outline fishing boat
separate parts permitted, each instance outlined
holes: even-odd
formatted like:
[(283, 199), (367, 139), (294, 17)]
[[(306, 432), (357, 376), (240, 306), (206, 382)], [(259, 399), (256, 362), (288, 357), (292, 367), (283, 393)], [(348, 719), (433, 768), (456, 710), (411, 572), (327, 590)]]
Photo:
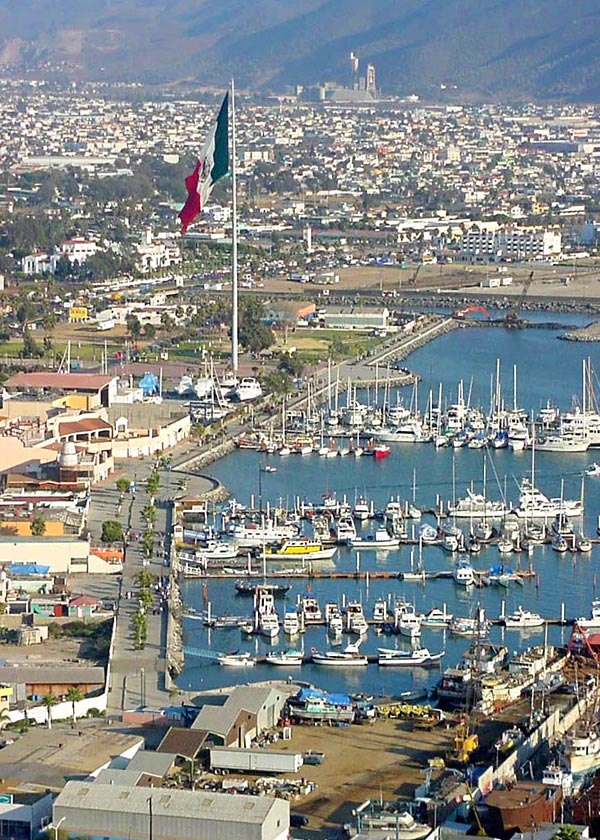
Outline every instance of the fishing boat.
[(312, 662), (317, 665), (332, 667), (363, 667), (368, 665), (368, 659), (366, 655), (361, 654), (359, 648), (361, 643), (357, 642), (355, 643), (349, 643), (343, 650), (339, 651), (312, 652)]
[(287, 707), (290, 717), (297, 720), (353, 722), (355, 714), (353, 705), (349, 696), (342, 694), (331, 694), (314, 688), (304, 687), (295, 695), (287, 699)]
[(285, 649), (287, 650), (276, 652), (271, 652), (266, 655), (266, 660), (267, 664), (278, 666), (284, 666), (297, 667), (303, 665), (303, 655), (302, 651), (291, 649)]
[(528, 779), (523, 781), (516, 781), (512, 785), (494, 789), (488, 795), (485, 801), (494, 836), (512, 835), (516, 831), (526, 834), (531, 831), (531, 826), (539, 826), (543, 823), (553, 823), (560, 815), (560, 807), (562, 799), (562, 791), (559, 787), (553, 789)]
[(489, 623), (485, 618), (455, 617), (448, 623), (450, 633), (460, 636), (485, 638), (489, 630)]
[(420, 617), (421, 625), (422, 626), (430, 628), (444, 628), (448, 626), (453, 619), (453, 615), (448, 613), (446, 609), (445, 603), (443, 610), (435, 607), (425, 614)]
[(285, 635), (291, 637), (298, 635), (300, 628), (300, 622), (297, 610), (294, 606), (287, 606), (285, 609), (283, 621), (283, 630)]
[(395, 840), (424, 840), (432, 831), (428, 824), (419, 822), (407, 811), (393, 811), (387, 807), (383, 810), (361, 814), (361, 835), (365, 837), (380, 838), (395, 838)]
[(573, 775), (561, 766), (555, 763), (551, 763), (543, 769), (542, 778), (542, 784), (552, 787), (560, 787), (565, 796), (570, 796), (573, 790), (574, 784)]
[(587, 714), (583, 720), (565, 735), (564, 742), (564, 758), (568, 771), (575, 777), (590, 773), (600, 767), (600, 733)]
[(460, 586), (468, 587), (474, 585), (476, 581), (473, 566), (466, 560), (459, 560), (454, 567), (452, 574), (453, 580)]
[(419, 648), (409, 651), (405, 651), (387, 648), (378, 648), (378, 665), (385, 667), (425, 667), (439, 663), (443, 657), (445, 652), (443, 651), (433, 654), (426, 648)]
[(287, 539), (282, 542), (279, 547), (267, 548), (264, 556), (267, 561), (280, 561), (311, 562), (331, 560), (337, 551), (336, 547), (324, 547), (321, 542), (310, 540), (306, 538), (299, 538), (295, 539)]
[(351, 539), (349, 543), (350, 547), (354, 549), (359, 549), (387, 550), (398, 549), (400, 545), (400, 540), (391, 536), (386, 528), (378, 528), (374, 533), (355, 539)]
[(524, 629), (537, 628), (544, 625), (544, 619), (538, 614), (524, 609), (520, 604), (513, 613), (505, 617), (504, 622), (507, 629)]
[(256, 658), (247, 652), (240, 652), (238, 651), (217, 656), (218, 665), (229, 667), (253, 667), (256, 663)]

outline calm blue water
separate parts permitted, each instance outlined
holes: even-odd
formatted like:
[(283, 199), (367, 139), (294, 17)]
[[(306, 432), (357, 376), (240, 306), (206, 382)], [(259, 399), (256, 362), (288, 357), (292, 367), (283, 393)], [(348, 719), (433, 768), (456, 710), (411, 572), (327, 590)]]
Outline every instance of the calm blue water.
[[(462, 495), (471, 482), (481, 489), (483, 456), (481, 450), (436, 450), (430, 445), (397, 445), (389, 459), (377, 462), (372, 458), (323, 460), (315, 456), (269, 459), (278, 468), (274, 474), (258, 473), (267, 456), (252, 452), (237, 452), (213, 465), (210, 470), (240, 501), (248, 502), (252, 493), (257, 494), (260, 474), (263, 498), (291, 505), (296, 497), (317, 501), (325, 491), (334, 491), (353, 500), (356, 494), (365, 494), (381, 509), (393, 494), (411, 499), (416, 474), (416, 503), (422, 507), (433, 507), (438, 494), (445, 500), (452, 498), (452, 462), (455, 458), (456, 494)], [(567, 408), (573, 395), (581, 393), (581, 360), (590, 355), (595, 368), (600, 371), (600, 347), (559, 341), (555, 332), (544, 330), (512, 331), (482, 328), (456, 331), (415, 352), (406, 363), (424, 378), (419, 402), (424, 409), (429, 383), (436, 390), (440, 379), (449, 400), (456, 396), (458, 379), (464, 379), (466, 391), (473, 377), (472, 403), (489, 405), (489, 379), (500, 356), (506, 401), (512, 402), (512, 364), (519, 363), (519, 405), (535, 410), (548, 401)], [(587, 556), (558, 555), (547, 547), (537, 549), (531, 558), (537, 577), (507, 591), (496, 586), (470, 592), (458, 589), (452, 580), (430, 581), (426, 585), (393, 580), (359, 581), (314, 581), (310, 586), (322, 605), (328, 600), (360, 598), (369, 617), (376, 598), (402, 596), (414, 602), (419, 612), (445, 603), (453, 614), (470, 615), (479, 601), (492, 617), (499, 616), (504, 598), (507, 612), (522, 604), (548, 617), (559, 618), (562, 601), (570, 618), (587, 613), (595, 590), (600, 546)], [(298, 669), (275, 668), (264, 665), (245, 670), (227, 669), (190, 656), (178, 683), (184, 689), (201, 690), (228, 684), (294, 675), (328, 689), (392, 693), (432, 685), (439, 677), (439, 669), (326, 669), (311, 665)], [(580, 497), (582, 470), (600, 455), (593, 451), (580, 455), (536, 454), (536, 483), (547, 495), (560, 495), (562, 482), (566, 498)], [(487, 496), (499, 498), (505, 486), (508, 500), (518, 501), (517, 481), (532, 470), (530, 455), (502, 450), (489, 455)], [(262, 639), (245, 641), (238, 629), (207, 631), (198, 620), (184, 620), (185, 645), (222, 651), (248, 649), (262, 655), (272, 648)], [(207, 581), (207, 594), (215, 613), (250, 614), (252, 599), (236, 597), (232, 581)], [(395, 572), (411, 569), (411, 549), (385, 553), (361, 552), (361, 569), (385, 569)], [(421, 643), (432, 651), (445, 650), (444, 666), (458, 660), (469, 641), (424, 628)], [(584, 532), (594, 536), (600, 504), (600, 480), (585, 480), (586, 506)], [(491, 630), (491, 640), (505, 640), (512, 650), (543, 641), (544, 631), (508, 632), (498, 627)], [(200, 581), (184, 581), (181, 589), (185, 603), (199, 611), (203, 609), (203, 590)], [(438, 548), (424, 549), (423, 560), (426, 570), (451, 569), (452, 561)], [(296, 645), (321, 650), (329, 646), (324, 628), (313, 628), (300, 637)], [(379, 646), (405, 646), (401, 637), (376, 636), (371, 630), (360, 649), (374, 654)], [(500, 561), (496, 547), (489, 547), (473, 560), (475, 568), (485, 569)], [(334, 562), (338, 569), (355, 569), (356, 552), (341, 548)], [(549, 627), (548, 642), (563, 645), (569, 637), (569, 628)], [(287, 597), (292, 601), (305, 590), (307, 582), (296, 581)], [(564, 320), (570, 324), (588, 322), (588, 317), (568, 315)], [(517, 554), (504, 563), (519, 568)], [(276, 647), (287, 646), (282, 633)]]

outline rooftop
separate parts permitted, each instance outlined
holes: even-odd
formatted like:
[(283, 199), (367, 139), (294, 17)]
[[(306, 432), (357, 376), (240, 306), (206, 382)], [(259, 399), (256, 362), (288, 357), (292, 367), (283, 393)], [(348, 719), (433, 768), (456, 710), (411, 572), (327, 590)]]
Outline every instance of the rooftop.
[(116, 377), (107, 375), (70, 373), (64, 374), (53, 372), (27, 372), (14, 375), (6, 381), (6, 388), (26, 388), (56, 390), (99, 390), (109, 385)]
[(149, 814), (149, 797), (154, 818), (165, 817), (262, 824), (274, 807), (289, 806), (282, 800), (266, 797), (234, 796), (212, 792), (171, 789), (167, 792), (163, 789), (133, 788), (118, 784), (100, 785), (76, 781), (69, 781), (55, 802), (55, 816), (64, 816), (63, 808), (83, 809), (87, 812), (110, 812), (114, 814)]

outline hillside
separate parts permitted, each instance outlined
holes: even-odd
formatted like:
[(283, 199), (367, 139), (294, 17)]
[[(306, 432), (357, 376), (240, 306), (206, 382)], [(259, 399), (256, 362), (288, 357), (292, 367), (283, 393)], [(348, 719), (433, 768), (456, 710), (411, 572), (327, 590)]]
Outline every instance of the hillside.
[(0, 0), (0, 64), (34, 67), (47, 60), (66, 62), (85, 77), (150, 81), (192, 80), (200, 84), (222, 84), (233, 73), (242, 85), (280, 90), (285, 84), (311, 83), (329, 79), (347, 81), (350, 49), (377, 66), (379, 84), (384, 92), (434, 94), (442, 85), (457, 86), (458, 95), (588, 99), (600, 99), (600, 6), (596, 0), (441, 0), (222, 0), (217, 4), (203, 0), (19, 0)]

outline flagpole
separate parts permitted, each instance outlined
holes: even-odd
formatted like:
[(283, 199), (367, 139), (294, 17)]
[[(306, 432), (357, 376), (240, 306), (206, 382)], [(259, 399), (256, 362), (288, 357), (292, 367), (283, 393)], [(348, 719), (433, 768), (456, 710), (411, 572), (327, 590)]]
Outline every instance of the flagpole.
[(231, 85), (232, 165), (232, 364), (233, 372), (237, 377), (238, 367), (238, 242), (237, 199), (236, 156), (236, 133), (235, 110), (235, 86), (234, 81), (232, 77)]

